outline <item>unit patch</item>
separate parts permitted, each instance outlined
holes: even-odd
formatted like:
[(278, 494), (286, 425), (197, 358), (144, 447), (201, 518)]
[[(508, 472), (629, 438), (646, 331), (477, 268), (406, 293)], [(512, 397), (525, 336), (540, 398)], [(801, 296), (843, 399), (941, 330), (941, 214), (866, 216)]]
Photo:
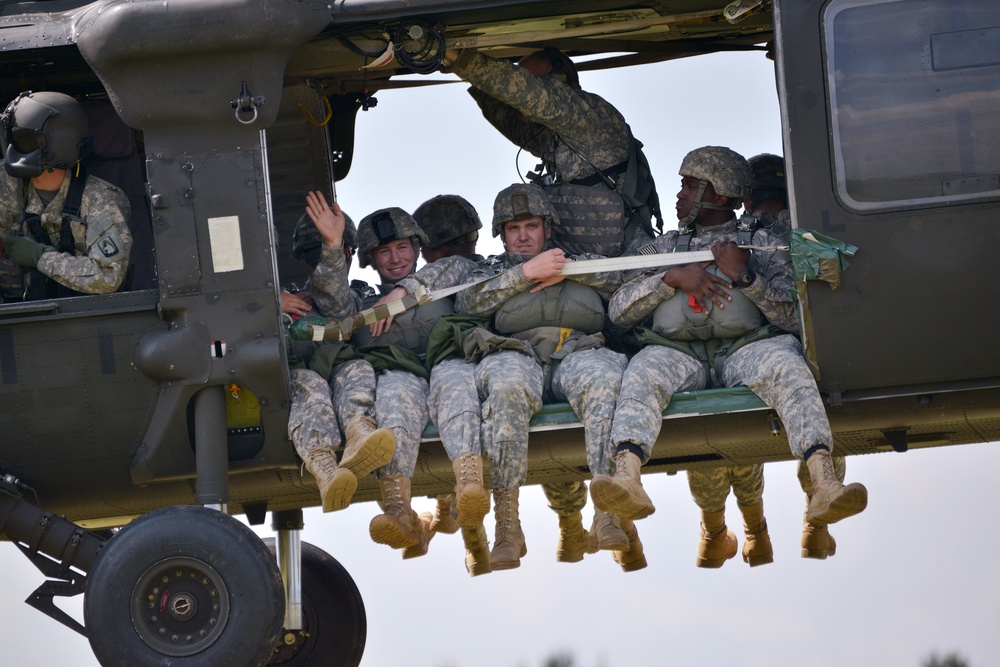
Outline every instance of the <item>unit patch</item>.
[(119, 253), (119, 249), (114, 240), (108, 237), (103, 237), (97, 241), (97, 245), (104, 255), (104, 256), (109, 258), (113, 257)]

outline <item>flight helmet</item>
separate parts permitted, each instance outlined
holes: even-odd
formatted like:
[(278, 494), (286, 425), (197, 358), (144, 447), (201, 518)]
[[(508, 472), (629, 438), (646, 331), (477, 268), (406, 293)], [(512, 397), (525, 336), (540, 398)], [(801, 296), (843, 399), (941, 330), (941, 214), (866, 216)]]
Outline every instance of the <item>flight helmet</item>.
[(36, 93), (29, 91), (21, 94), (9, 104), (0, 119), (4, 157), (4, 166), (8, 174), (16, 178), (33, 178), (52, 168), (67, 169), (78, 162), (83, 156), (84, 143), (89, 131), (86, 113), (82, 106), (74, 98), (61, 93), (46, 91)]
[(362, 269), (368, 266), (372, 263), (371, 253), (376, 247), (395, 240), (408, 239), (413, 240), (416, 249), (428, 242), (428, 238), (424, 231), (419, 227), (413, 217), (401, 208), (393, 207), (379, 210), (367, 216), (360, 222), (357, 233), (359, 264)]

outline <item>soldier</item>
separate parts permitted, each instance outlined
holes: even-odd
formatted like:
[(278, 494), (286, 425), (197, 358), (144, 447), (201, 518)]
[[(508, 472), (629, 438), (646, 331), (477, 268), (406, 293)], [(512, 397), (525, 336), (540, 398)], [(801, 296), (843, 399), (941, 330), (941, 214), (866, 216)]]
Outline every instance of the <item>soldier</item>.
[[(659, 216), (659, 205), (653, 179), (641, 148), (621, 113), (600, 96), (581, 90), (576, 67), (570, 58), (557, 49), (549, 47), (525, 56), (516, 66), (471, 50), (447, 49), (444, 62), (448, 69), (473, 86), (469, 91), (490, 123), (514, 144), (541, 158), (545, 174), (537, 177), (545, 186), (560, 185), (586, 186), (583, 190), (566, 189), (567, 204), (557, 206), (563, 217), (559, 236), (572, 230), (598, 242), (588, 251), (606, 255), (619, 255), (627, 248), (636, 249), (653, 237), (652, 216)], [(623, 197), (629, 212), (617, 220), (617, 227), (608, 231), (622, 238), (605, 246), (600, 245), (609, 236), (602, 231), (590, 238), (598, 220), (593, 219), (593, 201), (587, 200), (600, 194), (585, 191), (590, 186), (604, 190), (613, 190)], [(579, 223), (569, 223), (581, 208), (590, 210)]]
[[(428, 421), (428, 376), (421, 355), (425, 354), (431, 329), (440, 316), (453, 312), (452, 299), (442, 299), (415, 308), (403, 314), (374, 324), (355, 333), (351, 340), (363, 356), (377, 359), (380, 365), (375, 394), (375, 418), (380, 427), (393, 429), (396, 441), (396, 451), (392, 459), (378, 474), (384, 511), (370, 523), (370, 535), (375, 542), (404, 550), (404, 558), (424, 555), (431, 537), (429, 512), (419, 516), (410, 508), (411, 480), (415, 469), (421, 434)], [(414, 274), (417, 253), (427, 237), (408, 213), (397, 207), (375, 211), (361, 221), (358, 232), (359, 258), (361, 267), (373, 265), (383, 283), (377, 287), (383, 296), (379, 298), (348, 288), (344, 267), (315, 272), (313, 276), (313, 295), (320, 310), (332, 317), (343, 317), (398, 298), (406, 292), (404, 284), (416, 288), (413, 280), (405, 281)], [(440, 259), (429, 273), (464, 276), (474, 263), (458, 257)], [(321, 231), (339, 216), (323, 203), (317, 202), (314, 220)], [(474, 460), (464, 460), (464, 477), (481, 482), (482, 472), (473, 470)], [(480, 511), (480, 520), (487, 510), (471, 507), (469, 514)], [(431, 289), (447, 287), (432, 281)], [(461, 522), (462, 494), (458, 498)], [(489, 498), (483, 490), (479, 497)]]
[(88, 132), (86, 112), (76, 100), (62, 93), (29, 91), (21, 94), (8, 105), (0, 120), (4, 153), (4, 173), (0, 175), (0, 230), (3, 236), (4, 260), (0, 261), (0, 287), (4, 301), (53, 298), (83, 294), (102, 294), (115, 292), (122, 284), (127, 270), (132, 239), (126, 223), (131, 209), (126, 195), (118, 188), (94, 176), (89, 176), (80, 160), (84, 158)]
[[(662, 413), (674, 392), (707, 386), (711, 373), (722, 386), (746, 385), (778, 413), (787, 428), (791, 453), (807, 464), (813, 491), (806, 519), (815, 525), (828, 525), (864, 510), (868, 491), (860, 484), (843, 485), (835, 477), (831, 454), (833, 439), (817, 386), (803, 358), (798, 338), (783, 331), (796, 330), (796, 316), (791, 287), (793, 278), (787, 257), (775, 252), (748, 253), (733, 242), (738, 233), (734, 210), (748, 193), (751, 176), (746, 160), (726, 147), (704, 147), (688, 153), (681, 165), (682, 184), (675, 209), (682, 226), (653, 242), (656, 252), (671, 252), (679, 247), (712, 248), (716, 267), (694, 264), (646, 274), (627, 282), (611, 299), (611, 319), (624, 326), (651, 325), (637, 330), (646, 345), (628, 364), (611, 437), (616, 450), (614, 476), (596, 475), (590, 489), (596, 507), (623, 517), (642, 518), (655, 510), (640, 481), (640, 466), (647, 461), (662, 423)], [(724, 502), (729, 486), (747, 488), (746, 480), (729, 480), (727, 475), (718, 486), (721, 492), (695, 498), (702, 508), (702, 534), (697, 563), (703, 567), (717, 567), (736, 554), (736, 538), (724, 522)], [(754, 238), (754, 245), (775, 245), (763, 228)], [(759, 495), (752, 492), (742, 502)]]
[[(290, 358), (293, 366), (290, 370), (291, 391), (288, 434), (306, 468), (316, 478), (324, 513), (348, 507), (360, 479), (391, 460), (395, 450), (395, 435), (388, 429), (376, 429), (373, 416), (375, 388), (374, 370), (369, 362), (359, 359), (349, 360), (333, 368), (333, 380), (329, 383), (318, 373), (308, 367), (315, 343), (296, 342)], [(305, 213), (293, 231), (292, 256), (305, 262), (314, 270), (324, 261), (331, 262), (333, 257), (342, 257), (348, 269), (357, 243), (354, 222), (344, 213), (344, 226), (339, 236), (331, 233), (326, 240)], [(307, 281), (305, 290), (295, 292), (281, 291), (281, 311), (294, 319), (316, 313)], [(347, 443), (338, 467), (335, 453), (341, 444), (340, 424), (346, 424)], [(306, 201), (314, 206), (317, 202), (317, 196), (310, 192)]]
[[(491, 572), (487, 537), (482, 521), (489, 508), (489, 496), (482, 483), (481, 410), (474, 377), (474, 363), (453, 355), (432, 367), (429, 385), (428, 406), (431, 420), (442, 434), (442, 441), (455, 468), (457, 485), (455, 490), (463, 500), (455, 510), (461, 512), (463, 525), (452, 514), (455, 494), (437, 495), (435, 512), (430, 527), (432, 532), (454, 533), (461, 529), (466, 551), (466, 566), (472, 576)], [(465, 199), (456, 195), (438, 195), (421, 204), (413, 213), (413, 217), (428, 237), (428, 243), (421, 247), (421, 254), (428, 264), (445, 257), (460, 256), (477, 263), (484, 258), (475, 251), (482, 223), (474, 207)]]
[[(544, 250), (559, 220), (541, 187), (517, 183), (499, 193), (494, 204), (493, 236), (502, 236), (506, 253), (485, 260), (469, 280), (488, 279), (457, 295), (456, 310), (473, 316), (492, 316), (492, 326), (498, 336), (478, 328), (466, 342), (467, 353), (471, 343), (483, 357), (476, 368), (476, 379), (483, 402), (483, 445), (490, 458), (497, 531), (491, 557), (492, 569), (516, 568), (527, 550), (518, 515), (519, 489), (526, 477), (529, 420), (541, 407), (544, 393), (558, 401), (568, 401), (584, 425), (588, 462), (592, 469), (601, 470), (609, 456), (609, 430), (626, 357), (605, 347), (602, 334), (606, 300), (621, 281), (618, 274), (597, 274), (562, 278), (561, 269), (569, 259), (560, 248)], [(617, 546), (622, 552), (630, 547), (627, 536), (617, 528)]]

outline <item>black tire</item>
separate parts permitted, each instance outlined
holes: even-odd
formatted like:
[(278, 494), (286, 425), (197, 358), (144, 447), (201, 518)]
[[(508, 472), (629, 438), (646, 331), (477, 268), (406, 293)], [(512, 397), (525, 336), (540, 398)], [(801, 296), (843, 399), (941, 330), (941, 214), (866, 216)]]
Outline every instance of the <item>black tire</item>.
[(99, 662), (105, 667), (248, 667), (265, 665), (279, 639), (284, 613), (283, 585), (276, 563), (262, 541), (247, 526), (219, 511), (193, 506), (177, 506), (160, 509), (141, 516), (120, 530), (104, 547), (87, 579), (84, 601), (84, 618), (90, 644)]
[[(359, 590), (347, 571), (338, 561), (321, 549), (304, 541), (301, 545), (302, 573), (302, 609), (304, 629), (301, 633), (286, 633), (287, 642), (279, 643), (268, 667), (356, 667), (360, 664), (366, 643), (367, 623), (363, 601)], [(274, 538), (265, 538), (264, 543), (273, 553), (275, 548)]]

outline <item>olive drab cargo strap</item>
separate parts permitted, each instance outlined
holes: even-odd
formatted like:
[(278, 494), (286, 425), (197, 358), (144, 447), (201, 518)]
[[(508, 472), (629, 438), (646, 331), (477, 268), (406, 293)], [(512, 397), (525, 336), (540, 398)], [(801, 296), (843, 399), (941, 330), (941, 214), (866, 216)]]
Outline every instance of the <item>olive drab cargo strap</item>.
[[(83, 195), (88, 175), (85, 167), (80, 165), (72, 173), (66, 198), (61, 210), (61, 222), (59, 240), (56, 250), (62, 253), (75, 254), (75, 242), (72, 230), (72, 219), (80, 219)], [(83, 295), (84, 293), (68, 288), (42, 273), (36, 267), (28, 272), (27, 298), (33, 300), (49, 299)], [(34, 240), (45, 245), (51, 245), (51, 239), (48, 233), (41, 227), (41, 215), (24, 213), (25, 224)]]
[[(352, 316), (340, 319), (315, 317), (297, 319), (289, 328), (290, 335), (297, 340), (337, 342), (349, 340), (352, 334), (360, 328), (402, 313), (414, 307), (452, 295), (495, 277), (491, 275), (476, 281), (438, 290), (430, 291), (421, 286), (414, 295), (408, 295), (372, 308), (363, 310)], [(683, 253), (638, 254), (611, 258), (582, 260), (567, 262), (560, 275), (569, 276), (674, 266), (715, 260), (710, 249)], [(751, 249), (768, 251), (788, 249), (782, 246), (768, 247), (743, 246)]]

